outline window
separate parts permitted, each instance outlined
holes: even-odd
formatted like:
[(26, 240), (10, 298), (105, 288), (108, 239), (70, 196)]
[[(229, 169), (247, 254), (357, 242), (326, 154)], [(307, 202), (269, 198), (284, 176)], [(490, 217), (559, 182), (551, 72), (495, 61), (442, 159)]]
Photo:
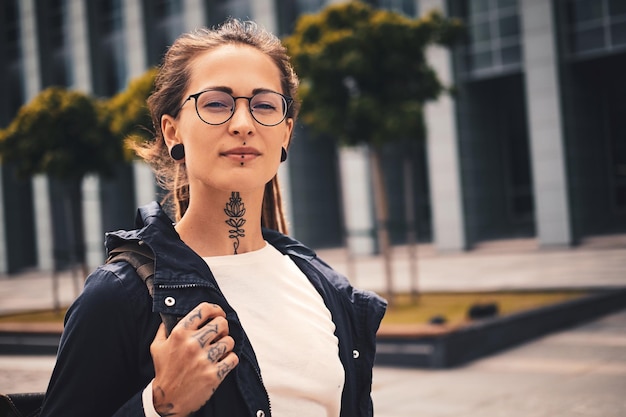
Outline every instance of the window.
[(158, 63), (168, 46), (183, 32), (184, 24), (183, 8), (181, 0), (158, 0), (154, 1), (146, 2), (146, 24), (148, 29), (146, 35), (149, 52), (148, 51), (149, 61), (153, 64)]
[(252, 0), (209, 0), (207, 3), (208, 17), (209, 25), (214, 25), (219, 24), (226, 20), (227, 18), (232, 17), (246, 20), (251, 18), (250, 1)]
[(121, 0), (99, 0), (93, 2), (89, 2), (94, 18), (95, 27), (94, 40), (95, 45), (93, 58), (95, 63), (94, 68), (96, 84), (96, 93), (106, 96), (111, 96), (125, 87), (127, 73), (126, 69), (122, 6)]
[(460, 0), (453, 6), (454, 14), (463, 17), (468, 28), (469, 40), (462, 53), (466, 57), (463, 61), (464, 67), (461, 71), (468, 77), (477, 77), (497, 73), (506, 73), (520, 70), (522, 61), (522, 50), (520, 40), (520, 23), (517, 0), (476, 0), (464, 1)]
[(68, 11), (67, 0), (39, 0), (37, 4), (38, 17), (39, 21), (39, 36), (41, 61), (47, 64), (41, 67), (43, 86), (57, 85), (58, 86), (67, 86), (71, 85), (73, 76), (72, 71), (70, 36), (68, 21)]
[(3, 67), (0, 71), (2, 75), (2, 83), (4, 84), (3, 93), (0, 97), (2, 113), (0, 122), (0, 126), (6, 126), (15, 115), (20, 106), (24, 103), (25, 97), (23, 87), (23, 65), (21, 56), (20, 37), (20, 22), (18, 10), (18, 5), (16, 0), (9, 0), (2, 3), (0, 26), (0, 34), (4, 52)]
[(569, 53), (575, 56), (584, 56), (588, 54), (594, 54), (611, 52), (614, 48), (626, 48), (626, 0), (569, 0), (566, 4), (566, 17), (568, 22), (569, 44)]

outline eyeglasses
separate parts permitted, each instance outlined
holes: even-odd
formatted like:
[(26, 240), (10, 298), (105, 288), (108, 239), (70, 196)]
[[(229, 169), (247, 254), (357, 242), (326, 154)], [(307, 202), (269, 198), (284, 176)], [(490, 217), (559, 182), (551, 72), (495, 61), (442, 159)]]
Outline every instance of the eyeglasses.
[(220, 125), (225, 123), (232, 118), (235, 111), (235, 102), (239, 99), (244, 99), (248, 100), (249, 111), (254, 119), (260, 124), (264, 126), (274, 126), (280, 124), (286, 117), (289, 108), (293, 101), (292, 98), (273, 91), (262, 91), (257, 93), (250, 97), (241, 96), (235, 97), (228, 93), (220, 90), (209, 89), (191, 95), (182, 103), (181, 108), (188, 101), (193, 98), (195, 102), (196, 113), (202, 121), (210, 125)]

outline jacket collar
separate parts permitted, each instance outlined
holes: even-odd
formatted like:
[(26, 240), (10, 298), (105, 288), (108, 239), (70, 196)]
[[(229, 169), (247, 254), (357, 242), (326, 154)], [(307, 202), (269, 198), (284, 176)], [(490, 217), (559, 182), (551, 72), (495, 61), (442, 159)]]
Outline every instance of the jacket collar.
[[(123, 230), (107, 233), (105, 237), (105, 244), (107, 252), (127, 242), (136, 241), (148, 245), (155, 255), (155, 284), (171, 285), (176, 284), (215, 285), (215, 281), (205, 262), (183, 242), (174, 228), (174, 223), (169, 217), (158, 202), (152, 202), (137, 209), (134, 230)], [(264, 228), (262, 231), (264, 239), (282, 253), (309, 260), (316, 256), (315, 252), (298, 241), (274, 230)]]

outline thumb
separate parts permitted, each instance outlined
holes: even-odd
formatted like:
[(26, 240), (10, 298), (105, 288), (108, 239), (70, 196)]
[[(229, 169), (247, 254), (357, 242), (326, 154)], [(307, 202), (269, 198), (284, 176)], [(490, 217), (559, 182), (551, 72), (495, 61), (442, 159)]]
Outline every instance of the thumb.
[(161, 323), (157, 331), (153, 342), (164, 342), (167, 338), (166, 330), (165, 325)]

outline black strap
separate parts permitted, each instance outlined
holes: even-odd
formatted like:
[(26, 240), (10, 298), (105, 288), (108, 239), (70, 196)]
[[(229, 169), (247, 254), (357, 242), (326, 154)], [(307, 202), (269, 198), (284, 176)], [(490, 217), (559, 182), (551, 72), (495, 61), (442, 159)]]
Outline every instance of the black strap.
[[(131, 242), (122, 245), (110, 251), (106, 263), (111, 263), (124, 261), (130, 264), (135, 270), (146, 286), (150, 295), (153, 296), (154, 286), (154, 255), (150, 248), (138, 242)], [(166, 327), (166, 332), (168, 336), (179, 319), (175, 316), (164, 313), (160, 313), (161, 319)]]
[(34, 417), (39, 416), (44, 396), (44, 392), (39, 392), (35, 393), (11, 394), (0, 394), (0, 417)]
[(153, 296), (154, 256), (152, 252), (149, 248), (142, 244), (132, 242), (134, 243), (127, 243), (111, 250), (106, 261), (107, 264), (116, 262), (125, 261), (131, 265), (136, 271), (139, 276), (146, 285), (151, 296)]

